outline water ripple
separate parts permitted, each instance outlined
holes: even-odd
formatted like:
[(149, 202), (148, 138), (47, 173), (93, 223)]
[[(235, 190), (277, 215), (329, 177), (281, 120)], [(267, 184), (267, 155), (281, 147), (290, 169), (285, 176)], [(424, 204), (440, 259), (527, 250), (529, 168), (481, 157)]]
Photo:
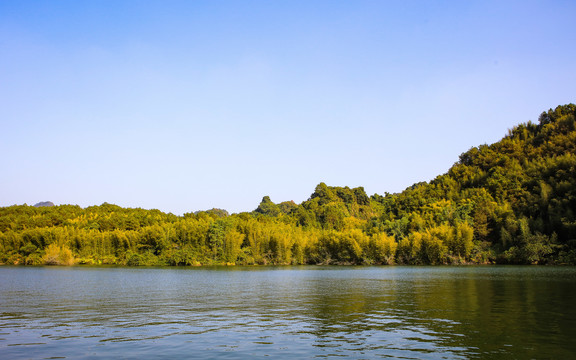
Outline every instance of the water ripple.
[[(335, 269), (299, 268), (288, 270), (265, 269), (240, 271), (216, 270), (130, 269), (75, 268), (66, 270), (49, 268), (6, 268), (0, 268), (0, 352), (7, 358), (107, 358), (120, 356), (127, 359), (184, 357), (191, 358), (328, 358), (469, 359), (490, 357), (537, 358), (544, 352), (553, 358), (567, 358), (576, 351), (573, 341), (576, 315), (571, 299), (575, 298), (575, 276), (565, 276), (566, 282), (546, 281), (542, 271), (532, 280), (521, 267), (520, 279), (497, 272), (489, 276), (482, 267), (474, 273), (467, 268), (395, 268)], [(550, 277), (556, 277), (552, 267)], [(12, 281), (1, 281), (8, 276)]]

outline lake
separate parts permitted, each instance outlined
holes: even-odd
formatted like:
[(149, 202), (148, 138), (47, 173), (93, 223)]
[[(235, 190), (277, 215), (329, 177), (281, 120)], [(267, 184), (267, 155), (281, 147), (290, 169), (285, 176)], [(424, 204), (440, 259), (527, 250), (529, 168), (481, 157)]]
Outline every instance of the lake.
[(370, 267), (249, 267), (181, 268), (71, 267), (0, 267), (0, 359), (92, 359), (113, 358), (136, 359), (154, 358), (223, 359), (258, 358), (331, 358), (369, 359), (380, 358), (423, 359), (576, 359), (576, 267), (504, 266), (418, 267), (402, 266)]

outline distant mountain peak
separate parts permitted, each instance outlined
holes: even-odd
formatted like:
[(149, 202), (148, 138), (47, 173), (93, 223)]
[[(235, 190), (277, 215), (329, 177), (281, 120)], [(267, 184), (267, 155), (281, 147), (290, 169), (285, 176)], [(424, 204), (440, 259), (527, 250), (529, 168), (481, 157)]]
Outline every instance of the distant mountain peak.
[(40, 202), (34, 205), (34, 207), (51, 207), (56, 205), (53, 202), (49, 201), (43, 201), (45, 202)]

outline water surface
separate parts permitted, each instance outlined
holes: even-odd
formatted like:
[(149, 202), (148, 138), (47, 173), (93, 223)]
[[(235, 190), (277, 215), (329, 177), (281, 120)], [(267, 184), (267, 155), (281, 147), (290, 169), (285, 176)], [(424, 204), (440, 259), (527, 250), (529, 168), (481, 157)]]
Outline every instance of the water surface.
[(384, 358), (417, 359), (563, 359), (576, 357), (576, 268), (568, 267), (410, 267), (406, 266), (370, 267), (317, 267), (152, 268), (44, 267), (0, 267), (0, 358), (17, 359), (183, 358), (214, 359), (265, 358), (338, 358), (365, 359)]

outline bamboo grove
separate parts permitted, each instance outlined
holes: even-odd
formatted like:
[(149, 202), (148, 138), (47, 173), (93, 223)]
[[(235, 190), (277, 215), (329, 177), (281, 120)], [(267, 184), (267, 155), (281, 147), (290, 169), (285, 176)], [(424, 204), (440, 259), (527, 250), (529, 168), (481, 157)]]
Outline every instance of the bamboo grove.
[(182, 266), (226, 264), (429, 264), (503, 263), (524, 264), (576, 264), (576, 105), (570, 104), (542, 113), (537, 124), (530, 122), (516, 126), (498, 143), (475, 147), (464, 153), (448, 172), (429, 182), (415, 184), (401, 193), (368, 196), (363, 188), (335, 187), (319, 184), (308, 200), (300, 204), (289, 201), (276, 204), (266, 196), (253, 212), (229, 215), (226, 211), (217, 209), (178, 216), (156, 210), (131, 209), (109, 204), (84, 208), (73, 205), (38, 207), (23, 205), (0, 208), (0, 263), (33, 265), (50, 264), (70, 265), (77, 264), (166, 265)]

